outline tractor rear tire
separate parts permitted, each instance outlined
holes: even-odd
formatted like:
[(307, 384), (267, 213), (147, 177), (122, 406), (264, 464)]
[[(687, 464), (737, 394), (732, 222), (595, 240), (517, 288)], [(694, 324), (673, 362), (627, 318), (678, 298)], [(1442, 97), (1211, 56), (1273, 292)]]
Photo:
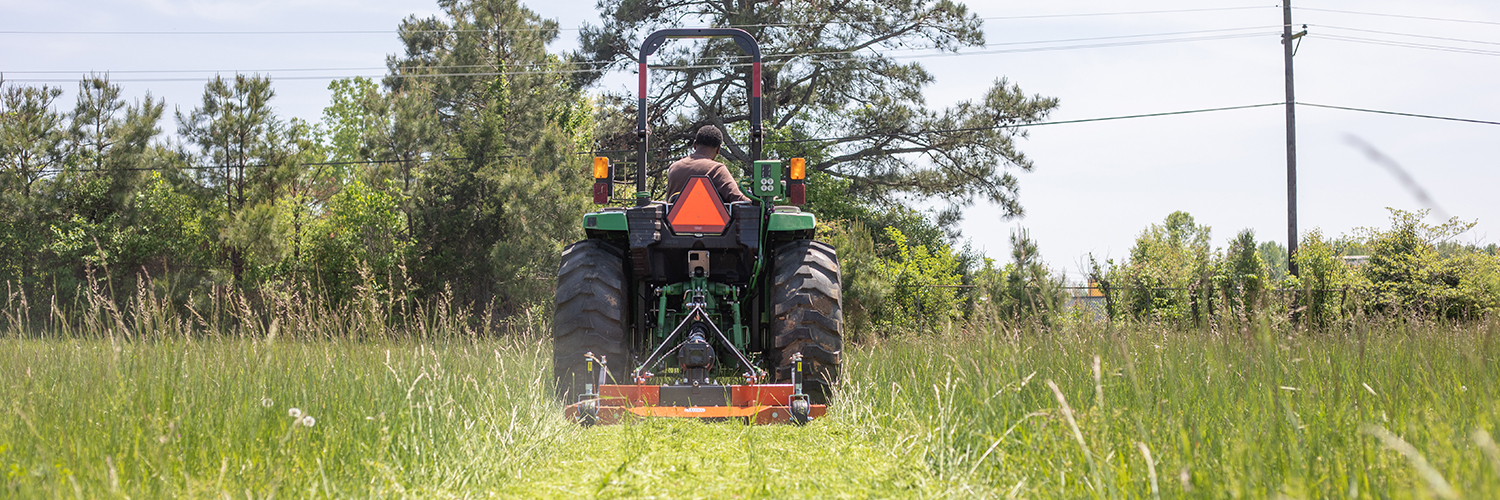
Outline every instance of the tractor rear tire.
[(587, 380), (586, 355), (590, 352), (607, 363), (608, 383), (623, 383), (631, 361), (627, 344), (627, 316), (626, 277), (622, 252), (600, 240), (584, 240), (564, 248), (558, 273), (553, 324), (553, 363), (557, 395), (564, 404), (573, 404), (584, 391), (584, 383), (598, 384), (598, 380)]
[(842, 344), (842, 322), (840, 268), (835, 250), (825, 243), (809, 240), (797, 240), (776, 249), (773, 268), (771, 298), (771, 331), (773, 343), (767, 357), (776, 364), (772, 379), (778, 383), (790, 383), (794, 366), (792, 355), (801, 353), (807, 366), (803, 390), (815, 404), (826, 404), (839, 380)]

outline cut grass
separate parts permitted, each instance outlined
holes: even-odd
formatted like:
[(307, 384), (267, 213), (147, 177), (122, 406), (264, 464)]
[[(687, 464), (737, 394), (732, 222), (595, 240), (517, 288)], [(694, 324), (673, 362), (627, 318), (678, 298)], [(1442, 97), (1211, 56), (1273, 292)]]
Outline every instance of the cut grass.
[[(1388, 326), (1344, 333), (1217, 334), (1168, 328), (1077, 325), (1027, 332), (1002, 329), (882, 339), (849, 349), (843, 389), (830, 415), (804, 428), (655, 420), (585, 430), (565, 421), (547, 386), (550, 346), (535, 337), (515, 336), (488, 340), (454, 336), (440, 341), (355, 341), (308, 335), (267, 342), (264, 335), (118, 341), (107, 338), (0, 340), (0, 394), (9, 415), (0, 420), (0, 466), (6, 475), (4, 496), (28, 498), (265, 497), (787, 497), (1264, 498), (1500, 498), (1500, 456), (1491, 437), (1500, 431), (1500, 336), (1491, 324), (1456, 326)], [(293, 406), (317, 419), (310, 428), (287, 415)]]

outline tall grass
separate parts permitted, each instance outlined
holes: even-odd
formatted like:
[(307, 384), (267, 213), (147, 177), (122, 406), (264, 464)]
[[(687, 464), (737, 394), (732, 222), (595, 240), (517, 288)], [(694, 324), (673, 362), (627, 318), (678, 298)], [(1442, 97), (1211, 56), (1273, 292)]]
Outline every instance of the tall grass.
[[(804, 428), (655, 420), (586, 430), (565, 422), (550, 395), (550, 349), (539, 313), (490, 331), (441, 306), (397, 305), (370, 292), (345, 310), (321, 309), (293, 296), (253, 301), (227, 293), (194, 310), (171, 308), (143, 287), (134, 302), (116, 307), (100, 300), (40, 322), (7, 310), (0, 350), (0, 399), (0, 472), (6, 476), (2, 496), (22, 498), (587, 497), (1400, 498), (1500, 498), (1500, 453), (1492, 437), (1500, 432), (1500, 328), (1491, 323), (1429, 324), (1407, 321), (1360, 325), (1340, 332), (1300, 332), (1288, 326), (1257, 326), (1228, 334), (1168, 327), (1071, 322), (1046, 328), (989, 323), (929, 334), (879, 338), (847, 349), (844, 385), (829, 416)], [(292, 408), (315, 419), (314, 425), (288, 414)]]
[(839, 416), (884, 430), (910, 455), (923, 457), (931, 471), (955, 489), (1004, 496), (1076, 498), (1223, 497), (1355, 498), (1500, 497), (1500, 472), (1490, 439), (1500, 422), (1500, 334), (1494, 324), (1416, 326), (1394, 323), (1342, 333), (1294, 334), (1263, 329), (1250, 336), (1224, 336), (1149, 326), (1113, 329), (1106, 325), (1078, 325), (1042, 331), (1008, 330), (957, 333), (942, 339), (911, 337), (861, 346), (855, 356)]

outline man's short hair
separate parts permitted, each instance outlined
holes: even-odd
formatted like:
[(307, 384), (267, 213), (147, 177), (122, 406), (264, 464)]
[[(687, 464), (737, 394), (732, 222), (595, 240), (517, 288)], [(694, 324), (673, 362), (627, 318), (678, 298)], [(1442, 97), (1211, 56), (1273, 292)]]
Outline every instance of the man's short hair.
[(694, 139), (694, 144), (710, 147), (720, 147), (723, 142), (723, 134), (718, 128), (712, 125), (705, 125), (697, 130)]

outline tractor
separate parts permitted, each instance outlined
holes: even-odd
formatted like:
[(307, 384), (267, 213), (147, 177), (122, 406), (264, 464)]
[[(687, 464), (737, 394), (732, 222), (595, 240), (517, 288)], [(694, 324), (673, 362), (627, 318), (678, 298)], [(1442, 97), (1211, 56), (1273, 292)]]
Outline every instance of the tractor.
[[(568, 417), (584, 425), (617, 423), (632, 416), (718, 419), (760, 424), (781, 423), (805, 424), (825, 414), (832, 390), (838, 384), (842, 343), (840, 267), (834, 248), (816, 240), (816, 216), (798, 209), (805, 201), (806, 161), (762, 159), (761, 54), (757, 40), (740, 29), (665, 29), (650, 34), (641, 45), (639, 63), (639, 96), (633, 207), (607, 207), (582, 217), (586, 238), (565, 248), (561, 257), (555, 299), (553, 358), (556, 389)], [(737, 182), (750, 201), (724, 203), (707, 177), (692, 177), (680, 194), (664, 201), (652, 199), (646, 184), (651, 135), (647, 124), (647, 60), (667, 39), (729, 37), (752, 59), (749, 88), (749, 160)], [(607, 157), (594, 158), (594, 203), (609, 204), (616, 175)]]

